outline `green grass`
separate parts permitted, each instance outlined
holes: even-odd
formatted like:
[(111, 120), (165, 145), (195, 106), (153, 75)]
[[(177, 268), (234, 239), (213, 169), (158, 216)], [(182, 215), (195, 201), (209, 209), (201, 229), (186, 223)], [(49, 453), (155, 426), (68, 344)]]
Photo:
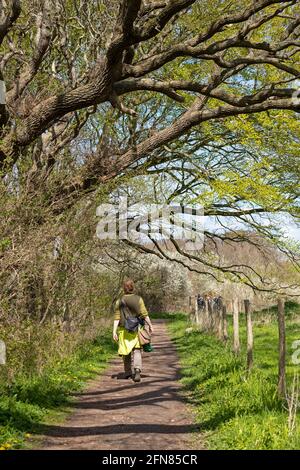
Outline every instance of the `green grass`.
[[(182, 367), (182, 380), (189, 401), (195, 413), (196, 424), (206, 439), (207, 447), (213, 449), (300, 449), (300, 425), (290, 436), (288, 430), (288, 415), (283, 402), (277, 398), (277, 339), (278, 335), (276, 322), (264, 324), (254, 323), (254, 367), (250, 374), (245, 371), (246, 353), (245, 349), (246, 337), (244, 322), (244, 316), (241, 316), (241, 334), (242, 350), (239, 357), (235, 357), (231, 350), (231, 325), (229, 330), (230, 340), (226, 346), (213, 336), (194, 330), (189, 333), (185, 331), (189, 325), (185, 316), (179, 315), (169, 323), (169, 329), (178, 349)], [(300, 339), (300, 325), (289, 320), (286, 327), (287, 339), (287, 379), (290, 387), (294, 372), (300, 368), (291, 363), (292, 341)]]
[(150, 314), (150, 318), (155, 320), (156, 319), (161, 319), (172, 320), (173, 318), (177, 318), (181, 316), (182, 314), (185, 318), (185, 315), (177, 312), (172, 313), (168, 312), (161, 312), (157, 313), (155, 312), (151, 312)]
[(20, 377), (10, 386), (2, 386), (0, 392), (0, 450), (23, 448), (27, 439), (33, 434), (38, 433), (42, 423), (60, 419), (68, 411), (73, 399), (71, 394), (82, 389), (87, 381), (103, 371), (108, 361), (117, 350), (111, 339), (111, 330), (106, 330), (93, 341), (87, 342), (79, 347), (76, 352), (67, 359), (58, 362), (50, 367), (45, 369), (40, 376), (34, 375), (30, 377)]
[[(277, 305), (273, 305), (273, 306), (257, 311), (253, 312), (253, 319), (254, 321), (258, 320), (267, 321), (271, 321), (276, 322), (277, 316)], [(300, 304), (297, 303), (292, 301), (289, 301), (285, 302), (285, 314), (286, 320), (290, 321), (299, 318), (300, 314)]]

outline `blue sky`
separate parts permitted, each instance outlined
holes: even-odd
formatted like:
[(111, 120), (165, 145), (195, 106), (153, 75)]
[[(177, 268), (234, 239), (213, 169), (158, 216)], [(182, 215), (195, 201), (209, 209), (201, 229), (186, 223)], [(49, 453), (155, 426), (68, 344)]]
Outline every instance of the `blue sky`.
[[(300, 224), (298, 225), (295, 223), (291, 216), (284, 214), (279, 214), (277, 215), (268, 216), (269, 220), (272, 220), (272, 223), (276, 224), (277, 227), (282, 230), (284, 236), (292, 239), (296, 241), (300, 241)], [(233, 229), (237, 230), (246, 228), (246, 225), (245, 225), (227, 217), (226, 218), (222, 217), (222, 224), (228, 229)], [(205, 217), (205, 229), (210, 230), (217, 230), (222, 231), (225, 229), (218, 222), (215, 218), (211, 217)], [(266, 226), (268, 225), (268, 218), (259, 217), (259, 222)]]

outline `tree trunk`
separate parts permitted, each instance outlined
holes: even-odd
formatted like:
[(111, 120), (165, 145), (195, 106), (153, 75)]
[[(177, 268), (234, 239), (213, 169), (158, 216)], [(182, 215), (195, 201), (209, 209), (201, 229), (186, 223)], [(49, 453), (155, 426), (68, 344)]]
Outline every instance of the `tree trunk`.
[(239, 354), (240, 350), (239, 330), (239, 303), (238, 299), (234, 299), (233, 304), (233, 333), (234, 339), (233, 346), (233, 350), (235, 354)]
[(280, 298), (278, 300), (278, 320), (279, 342), (279, 356), (278, 379), (278, 394), (282, 399), (285, 395), (286, 389), (286, 350), (285, 327), (285, 303), (284, 299)]
[(251, 308), (250, 301), (246, 299), (245, 301), (244, 299), (244, 304), (246, 316), (247, 341), (247, 370), (250, 371), (253, 366), (253, 332), (252, 325), (251, 312)]

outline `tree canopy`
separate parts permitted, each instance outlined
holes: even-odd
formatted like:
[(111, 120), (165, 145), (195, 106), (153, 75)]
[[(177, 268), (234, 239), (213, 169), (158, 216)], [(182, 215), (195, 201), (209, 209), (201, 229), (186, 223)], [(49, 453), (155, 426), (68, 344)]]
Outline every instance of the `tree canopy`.
[[(2, 222), (3, 246), (6, 252), (18, 232), (20, 244), (28, 228), (46, 223), (49, 217), (60, 217), (78, 203), (85, 204), (92, 192), (96, 200), (118, 188), (140, 185), (158, 202), (200, 203), (207, 215), (225, 229), (221, 232), (207, 226), (205, 236), (212, 242), (229, 239), (230, 243), (248, 240), (252, 245), (255, 241), (250, 233), (257, 233), (274, 243), (293, 263), (297, 261), (295, 246), (282, 241), (274, 214), (289, 214), (297, 220), (299, 213), (298, 197), (299, 169), (298, 159), (300, 102), (298, 97), (300, 9), (299, 1), (260, 0), (256, 1), (188, 0), (159, 1), (53, 0), (1, 0), (0, 38), (1, 48), (0, 65), (2, 88), (0, 149), (1, 189), (3, 212), (8, 217)], [(224, 271), (224, 260), (212, 263), (209, 256), (193, 260), (209, 269)], [(229, 271), (237, 271), (232, 263), (227, 264)], [(15, 214), (22, 209), (22, 223)], [(22, 230), (16, 230), (21, 222)]]

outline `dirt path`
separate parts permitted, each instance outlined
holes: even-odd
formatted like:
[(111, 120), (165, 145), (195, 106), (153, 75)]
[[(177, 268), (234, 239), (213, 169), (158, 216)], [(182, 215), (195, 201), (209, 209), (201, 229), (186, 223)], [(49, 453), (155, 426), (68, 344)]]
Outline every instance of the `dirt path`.
[[(175, 348), (170, 339), (164, 321), (155, 321), (154, 353), (143, 355), (144, 364), (143, 369), (142, 382), (137, 384), (130, 380), (120, 379), (121, 360), (118, 356), (111, 364), (103, 376), (91, 382), (87, 390), (79, 395), (78, 400), (74, 405), (74, 411), (64, 424), (55, 426), (51, 425), (45, 426), (45, 438), (41, 449), (55, 449), (66, 450), (71, 449), (112, 450), (130, 450), (134, 449), (151, 450), (168, 450), (181, 449), (186, 450), (192, 448), (192, 434), (194, 430), (192, 419), (180, 395), (179, 371), (178, 360)], [(201, 443), (196, 447), (201, 448)]]

